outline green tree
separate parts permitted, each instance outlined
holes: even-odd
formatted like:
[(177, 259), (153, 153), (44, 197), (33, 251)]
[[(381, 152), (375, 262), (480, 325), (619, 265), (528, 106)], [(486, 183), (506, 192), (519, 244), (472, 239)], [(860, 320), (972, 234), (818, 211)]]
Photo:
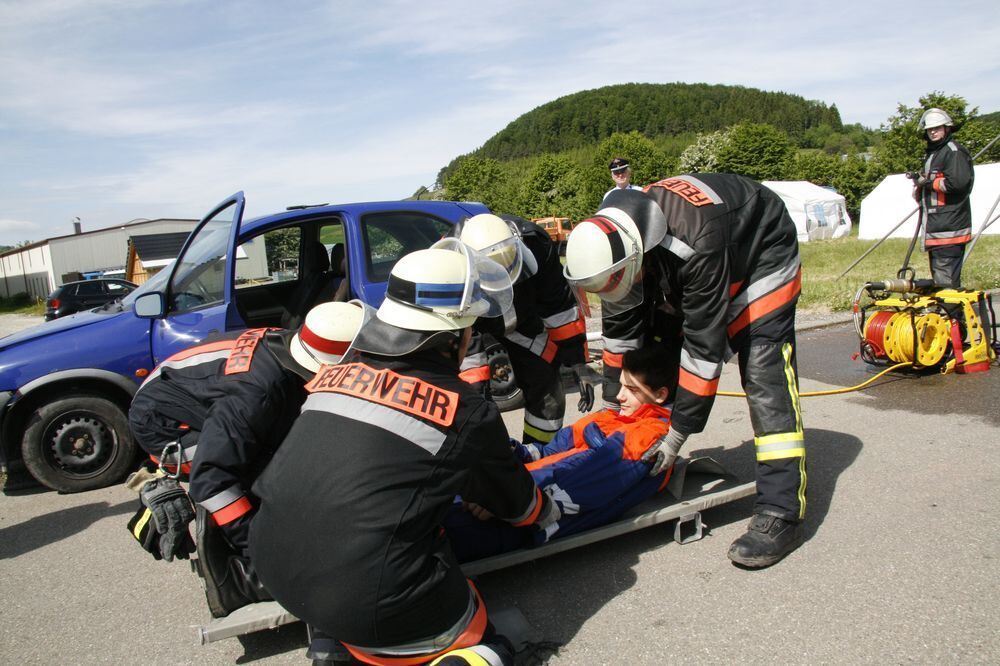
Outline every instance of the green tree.
[(444, 184), (449, 199), (460, 201), (480, 201), (492, 209), (500, 210), (499, 206), (504, 204), (501, 185), (503, 177), (503, 168), (497, 160), (489, 158), (466, 157), (458, 163), (456, 167), (447, 178)]
[(842, 163), (840, 156), (833, 156), (819, 151), (811, 150), (799, 152), (792, 160), (789, 169), (788, 178), (792, 180), (805, 180), (821, 186), (832, 186), (833, 182), (839, 173)]
[(575, 217), (582, 208), (580, 199), (583, 183), (581, 169), (568, 156), (545, 154), (535, 159), (527, 177), (521, 185), (518, 206), (523, 216), (531, 218), (551, 216), (564, 216)]
[(730, 128), (725, 142), (721, 145), (717, 154), (719, 171), (740, 174), (758, 180), (777, 180), (785, 178), (793, 152), (793, 147), (786, 133), (772, 125), (762, 124), (741, 123)]
[(882, 133), (882, 142), (874, 152), (876, 159), (888, 173), (898, 173), (920, 169), (926, 145), (923, 134), (918, 127), (920, 117), (925, 110), (933, 107), (940, 108), (947, 112), (955, 122), (956, 137), (960, 142), (963, 126), (978, 115), (978, 106), (967, 111), (967, 102), (963, 97), (935, 91), (920, 98), (917, 107), (909, 107), (901, 103), (897, 107), (897, 113), (889, 118), (881, 127)]

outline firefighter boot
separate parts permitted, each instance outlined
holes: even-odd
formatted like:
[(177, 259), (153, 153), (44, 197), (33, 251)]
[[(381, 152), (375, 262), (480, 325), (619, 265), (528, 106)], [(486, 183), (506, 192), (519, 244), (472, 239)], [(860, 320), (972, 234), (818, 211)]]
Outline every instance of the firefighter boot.
[(803, 542), (802, 523), (787, 520), (768, 514), (758, 513), (753, 516), (746, 533), (733, 542), (727, 556), (735, 563), (752, 568), (760, 568), (770, 566), (779, 561)]
[(239, 557), (225, 539), (221, 529), (214, 524), (210, 516), (204, 508), (199, 506), (196, 515), (196, 525), (197, 571), (203, 579), (208, 606), (213, 617), (224, 617), (234, 610), (258, 600), (249, 595), (247, 582), (241, 578), (242, 571), (233, 566), (233, 561)]

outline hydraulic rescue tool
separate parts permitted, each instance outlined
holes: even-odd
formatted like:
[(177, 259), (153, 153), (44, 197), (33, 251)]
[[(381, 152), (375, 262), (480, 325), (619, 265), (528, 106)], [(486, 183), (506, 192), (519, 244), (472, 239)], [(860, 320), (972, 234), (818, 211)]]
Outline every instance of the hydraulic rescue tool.
[[(968, 373), (986, 371), (996, 356), (996, 321), (991, 296), (981, 291), (937, 287), (932, 280), (897, 279), (865, 283), (856, 293), (852, 306), (853, 319), (860, 341), (860, 356), (871, 365), (908, 364), (914, 369), (939, 368), (942, 373)], [(861, 301), (867, 293), (868, 301), (862, 306)]]

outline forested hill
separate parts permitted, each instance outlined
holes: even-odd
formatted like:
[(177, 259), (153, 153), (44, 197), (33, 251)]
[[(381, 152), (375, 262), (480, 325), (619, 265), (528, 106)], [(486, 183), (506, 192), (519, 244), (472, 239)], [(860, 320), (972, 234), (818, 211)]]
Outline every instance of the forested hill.
[(809, 128), (825, 124), (840, 132), (842, 122), (836, 106), (781, 92), (768, 92), (740, 86), (672, 83), (668, 84), (625, 84), (578, 92), (555, 100), (524, 114), (490, 139), (471, 155), (506, 160), (594, 145), (615, 132), (638, 131), (648, 137), (715, 131), (741, 122), (768, 123), (784, 131), (795, 141)]

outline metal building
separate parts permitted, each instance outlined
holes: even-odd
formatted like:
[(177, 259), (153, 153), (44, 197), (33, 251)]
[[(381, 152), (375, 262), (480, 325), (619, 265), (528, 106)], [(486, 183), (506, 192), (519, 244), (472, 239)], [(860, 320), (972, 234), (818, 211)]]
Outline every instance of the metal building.
[(78, 274), (125, 268), (129, 248), (128, 239), (132, 235), (174, 232), (191, 232), (198, 220), (176, 219), (157, 219), (136, 222), (85, 232), (80, 231), (78, 223), (73, 234), (51, 238), (8, 251), (0, 254), (0, 297), (8, 297), (24, 292), (33, 298), (44, 299), (55, 287), (78, 278)]

